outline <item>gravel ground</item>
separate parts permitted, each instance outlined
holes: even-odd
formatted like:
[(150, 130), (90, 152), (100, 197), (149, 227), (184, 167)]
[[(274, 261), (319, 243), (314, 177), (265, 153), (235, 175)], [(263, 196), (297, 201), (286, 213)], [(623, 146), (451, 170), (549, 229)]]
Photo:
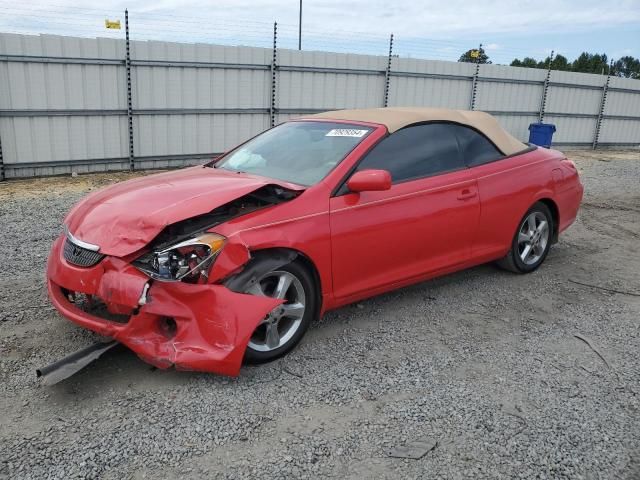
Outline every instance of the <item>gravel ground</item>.
[[(300, 347), (282, 360), (259, 367), (245, 367), (237, 380), (198, 373), (154, 370), (124, 348), (114, 349), (76, 376), (52, 387), (41, 386), (33, 371), (93, 342), (94, 336), (61, 318), (48, 303), (43, 281), (46, 256), (66, 210), (89, 190), (130, 176), (124, 173), (0, 183), (1, 258), (0, 269), (0, 478), (136, 478), (474, 478), (640, 478), (640, 276), (640, 152), (567, 152), (580, 168), (587, 192), (578, 222), (559, 240), (541, 269), (527, 276), (512, 275), (487, 265), (390, 293), (332, 312), (311, 328)], [(418, 461), (388, 457), (389, 450), (427, 437), (438, 440), (437, 446)], [(631, 293), (621, 294), (579, 285), (572, 280)], [(574, 334), (588, 338), (608, 364)]]

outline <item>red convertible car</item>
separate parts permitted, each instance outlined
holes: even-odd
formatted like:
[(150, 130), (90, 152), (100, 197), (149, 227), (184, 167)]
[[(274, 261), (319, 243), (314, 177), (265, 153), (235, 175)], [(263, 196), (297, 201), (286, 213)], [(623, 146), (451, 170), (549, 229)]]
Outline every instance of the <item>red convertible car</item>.
[(480, 112), (414, 108), (382, 108), (334, 111), (286, 122), (261, 134), (207, 164), (126, 181), (92, 193), (73, 208), (64, 220), (64, 233), (55, 241), (48, 262), (47, 276), (50, 298), (61, 314), (81, 326), (117, 340), (152, 365), (237, 375), (243, 359), (259, 363), (283, 355), (298, 343), (312, 321), (330, 309), (420, 281), (494, 260), (513, 272), (528, 273), (541, 266), (551, 246), (576, 217), (583, 191), (575, 165), (559, 152), (523, 144), (504, 131), (490, 115)]

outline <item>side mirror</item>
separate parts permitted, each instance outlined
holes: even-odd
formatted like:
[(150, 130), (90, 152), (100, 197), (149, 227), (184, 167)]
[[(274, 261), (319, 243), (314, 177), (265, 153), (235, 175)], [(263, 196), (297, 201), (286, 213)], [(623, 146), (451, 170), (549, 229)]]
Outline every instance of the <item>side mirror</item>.
[(391, 187), (391, 176), (389, 172), (385, 170), (377, 170), (372, 169), (368, 170), (362, 170), (355, 173), (351, 176), (347, 182), (347, 186), (351, 192), (380, 191), (389, 190)]

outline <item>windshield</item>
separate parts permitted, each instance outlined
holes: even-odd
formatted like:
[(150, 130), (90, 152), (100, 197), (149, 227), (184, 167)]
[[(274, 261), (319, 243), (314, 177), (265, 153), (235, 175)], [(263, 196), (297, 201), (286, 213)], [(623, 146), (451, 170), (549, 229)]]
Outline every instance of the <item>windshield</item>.
[(323, 179), (357, 145), (372, 131), (370, 127), (341, 123), (306, 121), (296, 121), (282, 124), (261, 134), (230, 153), (214, 166), (218, 168), (260, 175), (306, 186), (312, 185)]

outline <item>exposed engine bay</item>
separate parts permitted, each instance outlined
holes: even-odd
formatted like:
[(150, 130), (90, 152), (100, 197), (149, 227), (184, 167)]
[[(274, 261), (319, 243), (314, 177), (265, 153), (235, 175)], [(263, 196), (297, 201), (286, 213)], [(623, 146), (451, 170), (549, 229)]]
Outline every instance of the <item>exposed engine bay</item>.
[(188, 283), (204, 283), (211, 264), (224, 245), (225, 237), (206, 231), (226, 221), (295, 198), (300, 192), (291, 191), (276, 185), (267, 185), (217, 208), (208, 213), (184, 220), (165, 227), (149, 245), (150, 251), (133, 262), (134, 266), (156, 280), (165, 281), (184, 281)]
[(267, 185), (221, 206), (203, 215), (186, 219), (168, 226), (150, 243), (150, 247), (159, 250), (183, 240), (198, 232), (202, 232), (222, 223), (245, 214), (290, 200), (302, 193), (290, 190), (277, 185)]

